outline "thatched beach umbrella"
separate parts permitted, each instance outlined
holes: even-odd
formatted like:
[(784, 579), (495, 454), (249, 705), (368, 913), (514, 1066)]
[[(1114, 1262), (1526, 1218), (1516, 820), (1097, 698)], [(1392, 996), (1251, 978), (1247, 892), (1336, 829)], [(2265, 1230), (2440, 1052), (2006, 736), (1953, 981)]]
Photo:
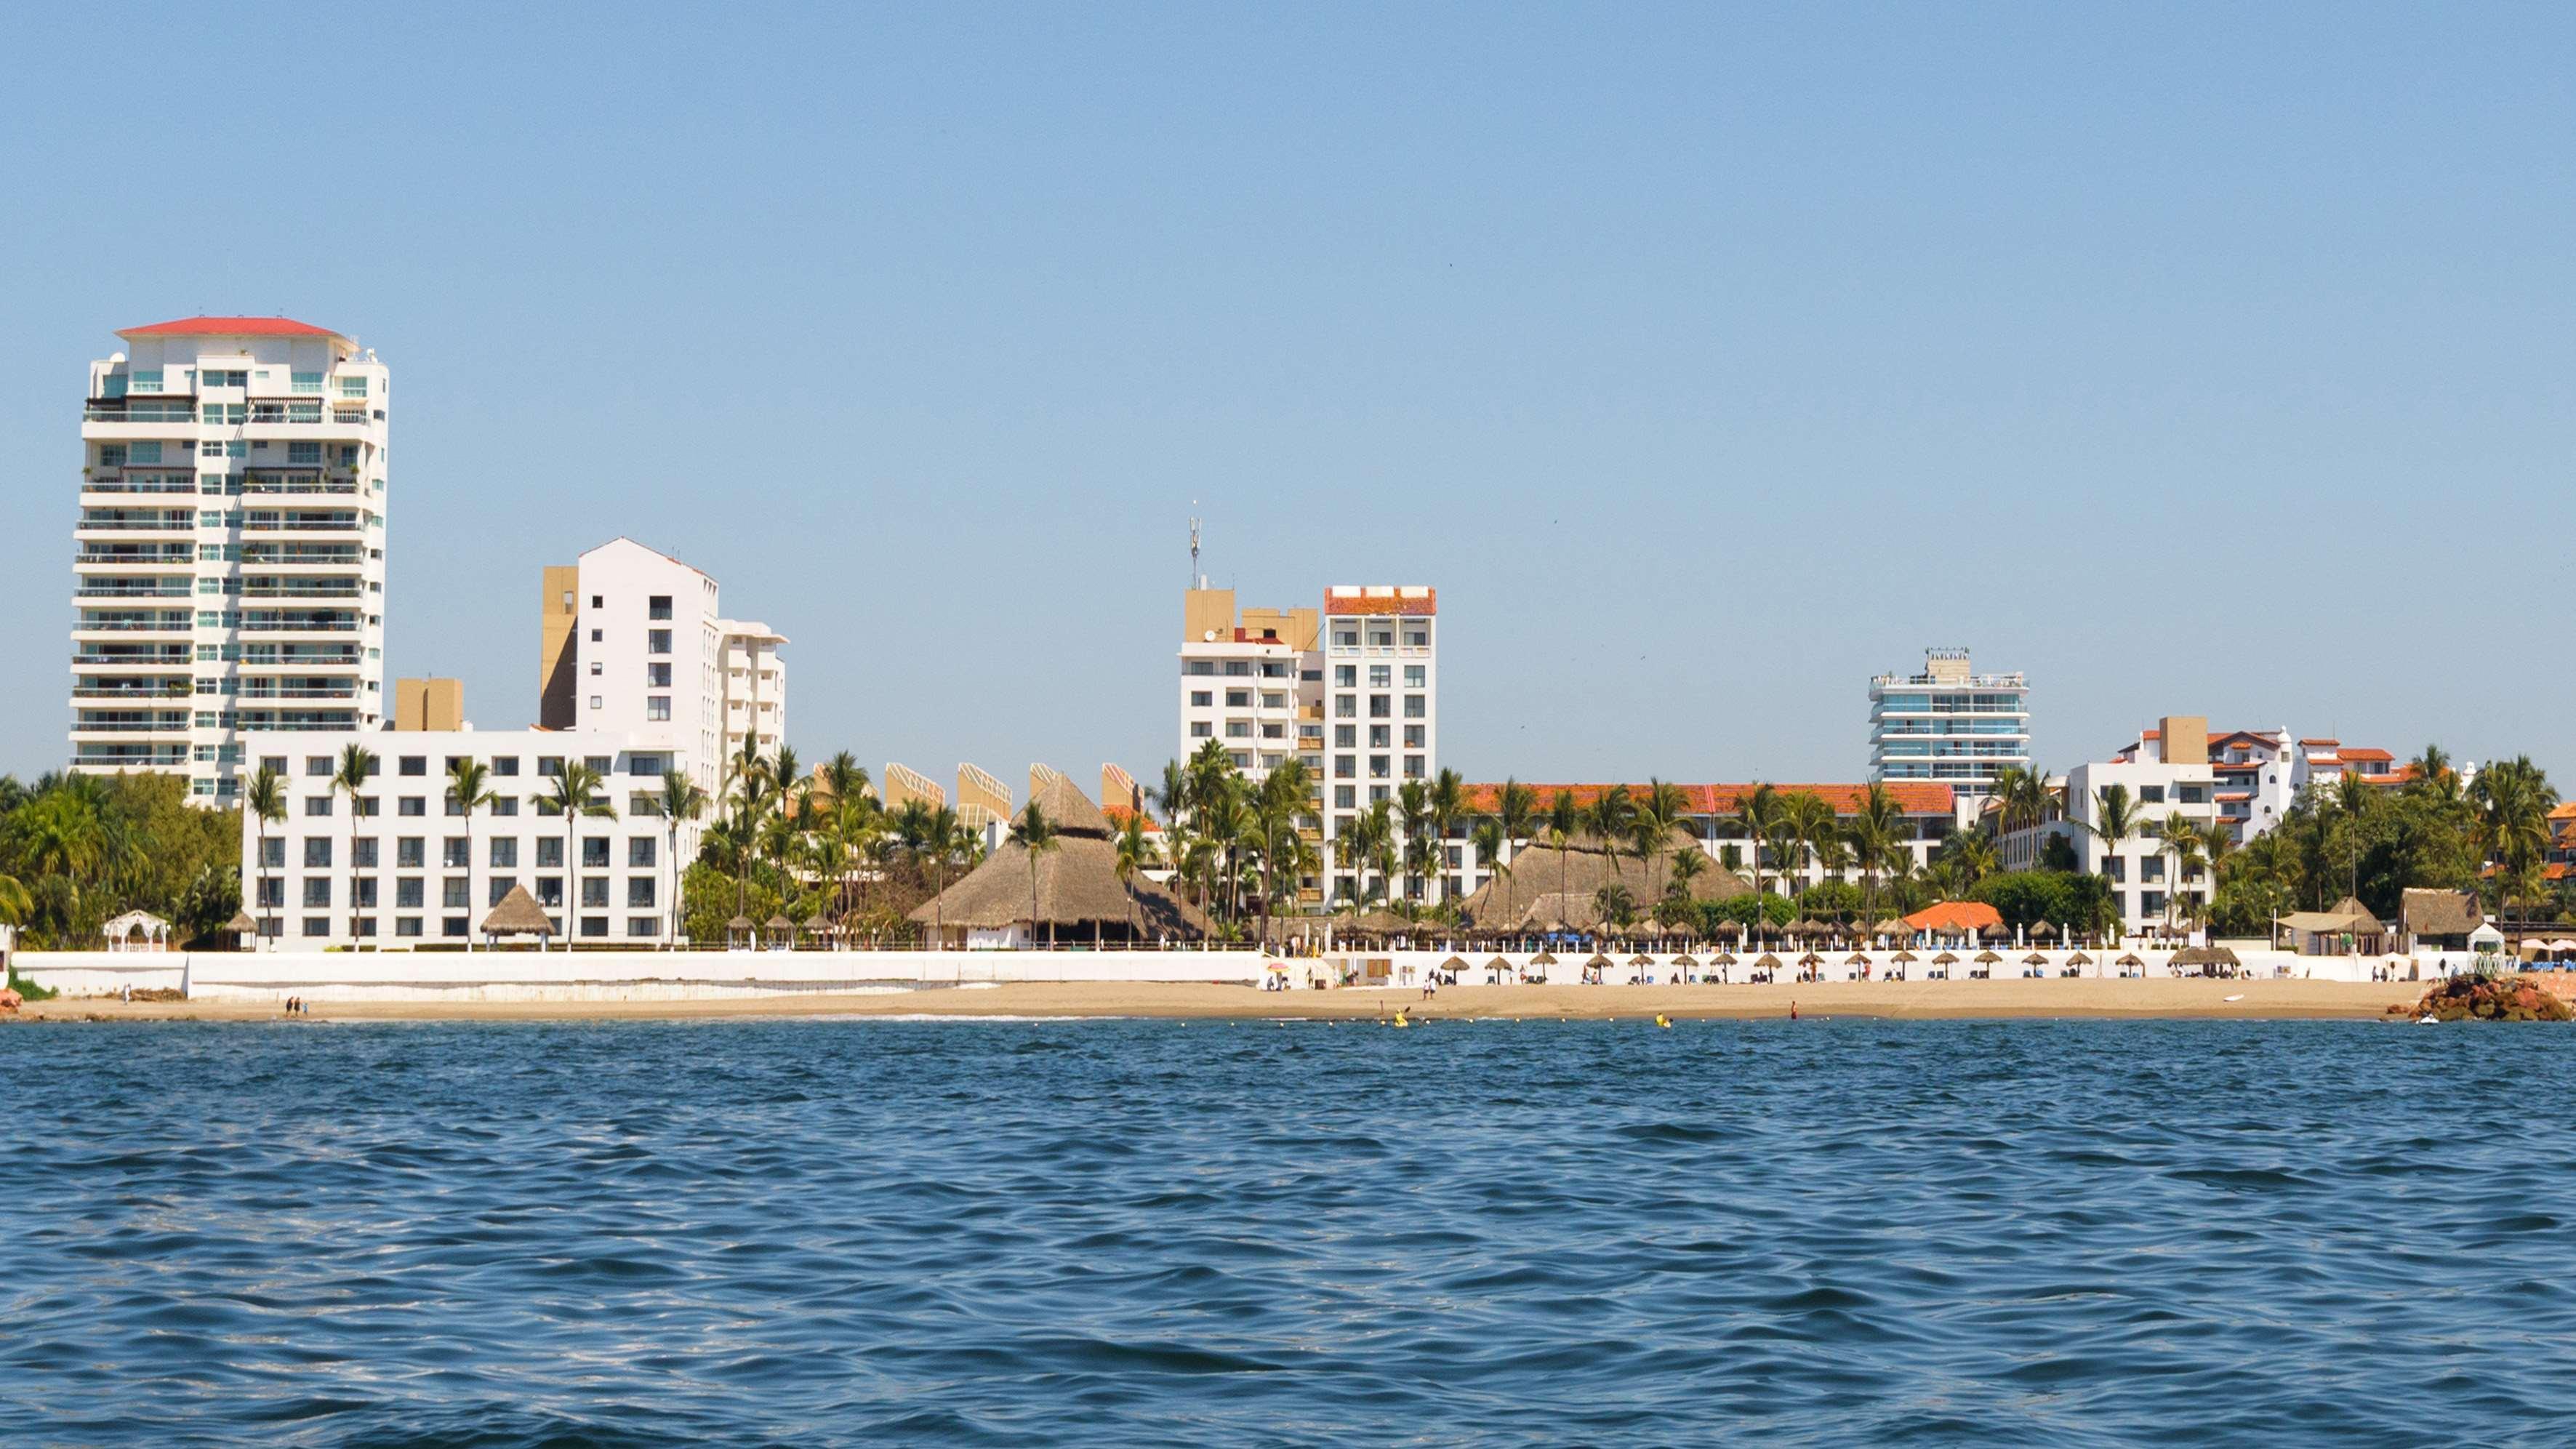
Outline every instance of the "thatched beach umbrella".
[(780, 912), (774, 915), (765, 925), (764, 929), (773, 947), (783, 941), (792, 948), (795, 924)]
[(1975, 964), (1984, 965), (1990, 965), (2000, 963), (2003, 959), (2000, 955), (1991, 950), (1981, 950), (1973, 960)]
[(1649, 967), (1654, 964), (1652, 956), (1641, 952), (1630, 958), (1627, 964), (1631, 966), (1642, 967)]
[(1811, 950), (1800, 957), (1796, 964), (1803, 968), (1817, 966), (1824, 964), (1824, 957)]
[(1462, 957), (1454, 954), (1441, 963), (1439, 969), (1444, 972), (1454, 973), (1458, 971), (1471, 969), (1471, 964)]
[(1710, 964), (1723, 967), (1731, 967), (1738, 963), (1738, 958), (1730, 951), (1722, 950), (1710, 958)]
[(1507, 976), (1513, 973), (1514, 969), (1509, 961), (1501, 955), (1495, 955), (1486, 964), (1486, 968), (1490, 971), (1500, 972)]
[(2022, 964), (2036, 966), (2044, 966), (2048, 964), (2045, 956), (2038, 952), (2034, 951), (2024, 957)]
[(1674, 957), (1669, 965), (1686, 970), (1696, 968), (1700, 963), (1687, 951)]
[(1899, 949), (1891, 959), (1894, 963), (1909, 964), (1918, 961), (1920, 958), (1909, 950)]
[(2057, 928), (2043, 917), (2030, 927), (2029, 934), (2033, 940), (2054, 939), (2059, 933)]
[(544, 939), (556, 934), (554, 924), (523, 886), (514, 884), (499, 903), (488, 912), (481, 924), (481, 932), (488, 937), (530, 935), (538, 936), (541, 950)]
[(2071, 955), (2066, 963), (2073, 968), (2093, 964), (2093, 958), (2080, 950)]
[(1530, 964), (1534, 966), (1551, 966), (1557, 963), (1557, 959), (1549, 952), (1543, 950), (1531, 958)]
[(1742, 923), (1730, 919), (1718, 922), (1714, 931), (1715, 935), (1730, 941), (1740, 940), (1744, 936), (1746, 928)]
[(2122, 968), (2134, 968), (2143, 969), (2146, 963), (2133, 953), (2125, 953), (2114, 964)]
[(1874, 934), (1896, 938), (1902, 938), (1911, 935), (1911, 929), (1901, 918), (1890, 916), (1879, 921), (1873, 928)]
[(240, 910), (222, 929), (235, 937), (235, 949), (242, 949), (244, 936), (255, 938), (259, 930), (258, 922), (244, 910)]
[(727, 922), (728, 947), (748, 943), (756, 946), (756, 942), (750, 939), (754, 927), (752, 922), (746, 917), (739, 914)]
[(1766, 952), (1754, 963), (1756, 969), (1768, 972), (1775, 972), (1781, 967), (1782, 963), (1776, 955)]
[(1960, 958), (1948, 951), (1943, 951), (1934, 957), (1931, 964), (1938, 966), (1947, 966), (1956, 964)]
[(1854, 966), (1869, 966), (1874, 964), (1866, 953), (1856, 952), (1847, 958), (1844, 964)]
[(2008, 942), (2011, 938), (2011, 932), (2009, 928), (1999, 923), (1982, 928), (1978, 934), (1981, 939), (1987, 942)]

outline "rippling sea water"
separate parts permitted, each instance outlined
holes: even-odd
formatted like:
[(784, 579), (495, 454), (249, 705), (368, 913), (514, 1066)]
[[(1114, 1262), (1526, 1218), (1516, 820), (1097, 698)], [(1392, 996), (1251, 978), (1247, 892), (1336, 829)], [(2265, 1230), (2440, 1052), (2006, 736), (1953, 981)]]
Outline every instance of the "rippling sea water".
[(1360, 1025), (1121, 1022), (899, 1023), (848, 1021), (586, 1025), (121, 1025), (0, 1031), (16, 1130), (0, 1181), (11, 1246), (0, 1282), (0, 1437), (14, 1443), (1190, 1442), (1195, 1445), (1420, 1442), (2561, 1443), (2576, 1430), (2576, 1313), (2564, 1253), (2575, 1175), (2561, 1109), (2576, 1082), (2567, 1030), (2309, 1023), (1459, 1023), (1401, 1032)]

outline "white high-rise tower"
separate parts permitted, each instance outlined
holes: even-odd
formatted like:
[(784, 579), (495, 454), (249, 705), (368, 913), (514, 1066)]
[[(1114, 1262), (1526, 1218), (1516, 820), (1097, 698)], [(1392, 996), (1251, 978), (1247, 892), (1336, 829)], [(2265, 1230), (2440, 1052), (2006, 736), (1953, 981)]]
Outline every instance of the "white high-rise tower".
[(143, 769), (186, 775), (198, 803), (232, 804), (241, 789), (244, 736), (272, 730), (376, 730), (385, 716), (382, 661), (389, 373), (372, 355), (332, 330), (276, 317), (199, 317), (120, 331), (129, 350), (91, 364), (81, 431), (84, 456), (77, 538), (69, 764), (86, 772)]

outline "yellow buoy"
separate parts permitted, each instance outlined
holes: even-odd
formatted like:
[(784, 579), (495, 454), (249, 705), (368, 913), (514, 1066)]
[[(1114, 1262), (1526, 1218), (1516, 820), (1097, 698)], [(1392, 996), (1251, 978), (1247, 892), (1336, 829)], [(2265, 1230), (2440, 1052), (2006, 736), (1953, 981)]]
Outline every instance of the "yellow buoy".
[(1666, 1014), (1658, 1013), (1655, 1018), (1655, 1023), (1658, 1028), (1669, 1029), (1672, 1024), (1670, 1019)]

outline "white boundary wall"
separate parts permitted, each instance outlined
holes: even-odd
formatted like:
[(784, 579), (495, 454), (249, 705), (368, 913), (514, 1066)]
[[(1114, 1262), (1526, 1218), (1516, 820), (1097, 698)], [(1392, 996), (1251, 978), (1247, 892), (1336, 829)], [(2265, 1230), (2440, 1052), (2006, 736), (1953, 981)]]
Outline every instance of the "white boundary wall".
[(1097, 952), (893, 951), (811, 952), (339, 952), (20, 953), (13, 964), (20, 978), (71, 996), (116, 994), (122, 988), (184, 990), (191, 999), (275, 1000), (292, 994), (320, 1002), (421, 1001), (608, 1001), (772, 997), (999, 982), (1209, 982), (1250, 985), (1261, 979), (1263, 957), (1248, 951)]

